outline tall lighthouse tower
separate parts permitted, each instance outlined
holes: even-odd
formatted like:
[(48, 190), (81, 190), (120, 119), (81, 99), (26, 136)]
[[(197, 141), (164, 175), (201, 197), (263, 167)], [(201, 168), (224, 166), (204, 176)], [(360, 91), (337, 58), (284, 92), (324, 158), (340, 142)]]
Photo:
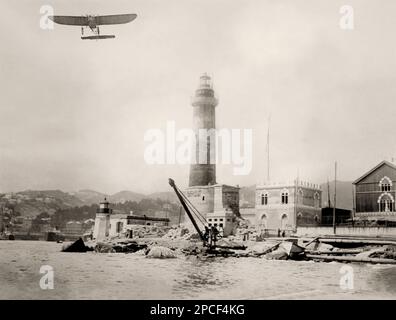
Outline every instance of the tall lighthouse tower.
[[(205, 73), (200, 78), (199, 86), (195, 93), (192, 100), (193, 112), (193, 128), (196, 139), (196, 158), (194, 159), (196, 163), (192, 163), (190, 169), (189, 186), (185, 191), (187, 197), (197, 210), (205, 217), (206, 221), (205, 226), (210, 227), (216, 227), (223, 236), (227, 236), (233, 233), (236, 225), (236, 217), (239, 216), (239, 187), (222, 184), (217, 183), (216, 179), (215, 128), (215, 111), (218, 101), (213, 90), (211, 78)], [(185, 226), (193, 230), (192, 224), (188, 222), (189, 218), (185, 217)]]
[(193, 129), (195, 133), (196, 147), (195, 162), (190, 166), (189, 187), (213, 185), (216, 184), (215, 143), (214, 136), (210, 137), (209, 132), (210, 129), (215, 129), (215, 107), (217, 106), (218, 102), (213, 90), (211, 78), (206, 73), (201, 76), (199, 85), (192, 99), (193, 113)]

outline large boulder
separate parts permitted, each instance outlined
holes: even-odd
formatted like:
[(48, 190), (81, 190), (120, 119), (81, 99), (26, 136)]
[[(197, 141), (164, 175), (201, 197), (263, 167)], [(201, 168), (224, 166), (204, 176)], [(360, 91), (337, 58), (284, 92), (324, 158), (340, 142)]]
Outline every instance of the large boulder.
[(115, 251), (116, 252), (131, 253), (147, 248), (147, 245), (145, 244), (139, 244), (136, 242), (121, 242), (114, 245), (113, 244), (113, 248)]
[(275, 243), (267, 242), (261, 242), (248, 247), (248, 251), (254, 254), (260, 255), (265, 253), (269, 250), (274, 247)]
[(233, 241), (229, 239), (223, 238), (216, 242), (216, 246), (226, 248), (234, 249), (238, 250), (242, 250), (246, 249), (246, 246), (244, 244)]
[(150, 248), (146, 255), (147, 258), (158, 258), (162, 259), (167, 258), (175, 258), (177, 257), (175, 252), (167, 247), (155, 246), (151, 248)]
[(84, 242), (81, 237), (78, 240), (73, 243), (67, 243), (62, 246), (62, 252), (85, 252), (90, 251), (90, 248), (86, 247)]
[(324, 243), (317, 241), (311, 243), (304, 249), (311, 251), (331, 251), (335, 248), (332, 245)]
[(271, 259), (278, 260), (284, 260), (288, 259), (288, 254), (285, 250), (284, 248), (280, 247), (279, 248), (263, 256), (267, 259), (273, 260)]
[(98, 243), (95, 247), (95, 252), (100, 253), (115, 253), (116, 251), (111, 244), (107, 243)]
[(383, 246), (379, 247), (371, 248), (360, 253), (356, 255), (356, 257), (363, 258), (374, 258), (391, 259), (395, 259), (396, 261), (396, 246), (388, 245), (387, 246)]

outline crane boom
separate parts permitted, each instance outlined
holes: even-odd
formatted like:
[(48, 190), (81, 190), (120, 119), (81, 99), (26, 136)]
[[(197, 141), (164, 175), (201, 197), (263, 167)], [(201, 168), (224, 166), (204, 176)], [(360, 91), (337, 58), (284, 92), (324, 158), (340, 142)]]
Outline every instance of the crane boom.
[(203, 242), (206, 243), (206, 240), (204, 235), (200, 229), (199, 228), (192, 214), (183, 197), (177, 187), (173, 179), (169, 178), (169, 183), (170, 185), (174, 190), (178, 198), (187, 214), (191, 221), (193, 225), (200, 237)]

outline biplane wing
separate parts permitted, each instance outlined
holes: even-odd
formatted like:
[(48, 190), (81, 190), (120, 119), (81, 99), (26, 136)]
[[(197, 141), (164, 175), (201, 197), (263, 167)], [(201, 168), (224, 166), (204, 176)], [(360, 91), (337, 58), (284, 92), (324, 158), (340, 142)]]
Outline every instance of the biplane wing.
[(87, 16), (49, 16), (49, 19), (56, 23), (66, 25), (83, 26), (87, 26), (89, 25), (89, 21)]
[(137, 16), (136, 14), (123, 14), (119, 15), (112, 15), (100, 16), (96, 16), (95, 19), (96, 25), (104, 25), (123, 24), (128, 23), (134, 20)]
[[(58, 24), (67, 25), (77, 26), (81, 26), (81, 39), (84, 40), (91, 39), (89, 40), (110, 39), (116, 37), (113, 35), (100, 35), (99, 26), (104, 25), (126, 24), (136, 19), (137, 15), (135, 14), (121, 14), (119, 15), (111, 15), (97, 16), (93, 15), (81, 16), (49, 16), (49, 19)], [(83, 36), (85, 28), (88, 28), (92, 31), (94, 35), (88, 36)]]
[(128, 23), (134, 20), (138, 16), (135, 14), (122, 14), (120, 15), (116, 15), (94, 16), (49, 16), (49, 19), (56, 23), (66, 25), (83, 26), (96, 25), (94, 26), (100, 25), (104, 25), (123, 24)]

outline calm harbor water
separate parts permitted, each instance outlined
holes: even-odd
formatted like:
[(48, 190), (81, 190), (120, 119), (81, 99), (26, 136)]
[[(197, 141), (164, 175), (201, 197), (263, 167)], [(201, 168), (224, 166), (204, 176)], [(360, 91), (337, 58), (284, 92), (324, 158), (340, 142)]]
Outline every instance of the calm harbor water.
[[(396, 266), (386, 265), (348, 264), (353, 267), (354, 281), (354, 289), (342, 289), (339, 284), (341, 276), (340, 269), (344, 264), (337, 263), (282, 261), (272, 261), (256, 258), (219, 258), (202, 260), (195, 257), (172, 259), (148, 259), (141, 255), (131, 254), (61, 253), (62, 244), (34, 241), (0, 241), (0, 299), (396, 299)], [(41, 290), (39, 282), (42, 275), (39, 271), (42, 265), (50, 265), (54, 271), (54, 290)]]

